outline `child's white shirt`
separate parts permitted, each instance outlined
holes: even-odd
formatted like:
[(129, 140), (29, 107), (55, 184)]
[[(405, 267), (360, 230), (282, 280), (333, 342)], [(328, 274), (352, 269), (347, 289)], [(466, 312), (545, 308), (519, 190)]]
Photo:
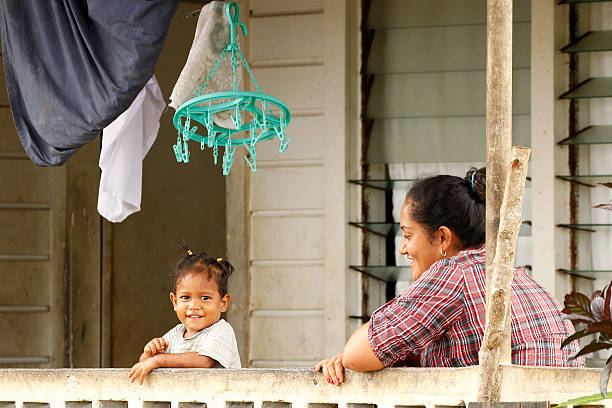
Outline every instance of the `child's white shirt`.
[(196, 352), (201, 355), (209, 357), (217, 361), (217, 366), (221, 366), (225, 368), (241, 368), (241, 364), (234, 332), (230, 324), (221, 318), (218, 322), (202, 330), (193, 336), (188, 338), (182, 337), (186, 329), (182, 322), (166, 333), (163, 337), (168, 343), (168, 348), (166, 353), (179, 353)]

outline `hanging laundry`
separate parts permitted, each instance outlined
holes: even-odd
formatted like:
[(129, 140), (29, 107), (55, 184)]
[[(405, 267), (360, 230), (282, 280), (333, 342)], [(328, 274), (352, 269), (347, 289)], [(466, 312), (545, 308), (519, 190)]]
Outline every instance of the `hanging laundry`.
[(41, 166), (60, 166), (83, 145), (95, 139), (99, 132), (128, 108), (152, 75), (173, 16), (178, 6), (178, 0), (72, 0), (54, 1), (24, 0), (14, 1), (0, 0), (1, 14), (2, 53), (8, 94), (17, 131), (26, 152), (34, 163)]
[(101, 176), (98, 200), (98, 213), (111, 222), (120, 222), (133, 213), (140, 210), (142, 183), (142, 162), (157, 136), (160, 124), (159, 119), (166, 105), (156, 78), (153, 76), (128, 109), (102, 131), (102, 146), (99, 163), (101, 170)]
[[(227, 19), (226, 10), (227, 3), (223, 1), (212, 1), (204, 6), (200, 12), (192, 45), (185, 65), (172, 91), (169, 105), (176, 110), (185, 102), (195, 96), (218, 60), (227, 45), (231, 42), (230, 27)], [(226, 91), (233, 91), (234, 79), (233, 69), (228, 59), (219, 66), (214, 76), (210, 80), (206, 88), (206, 93)], [(230, 114), (224, 112), (214, 117), (215, 123), (223, 126), (233, 126)], [(242, 66), (238, 65), (236, 72), (236, 85), (238, 89), (242, 89)], [(221, 103), (226, 100), (218, 100), (217, 103)]]

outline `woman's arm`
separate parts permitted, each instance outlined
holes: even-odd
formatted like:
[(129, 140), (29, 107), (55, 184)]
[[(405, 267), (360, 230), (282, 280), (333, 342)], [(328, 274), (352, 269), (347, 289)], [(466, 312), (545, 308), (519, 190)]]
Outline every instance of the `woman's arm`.
[(343, 366), (352, 370), (362, 372), (379, 370), (385, 367), (383, 364), (374, 353), (368, 339), (369, 322), (368, 322), (355, 331), (346, 344), (343, 351), (342, 360), (342, 364)]
[(209, 357), (200, 355), (195, 352), (190, 352), (186, 353), (164, 354), (166, 353), (157, 354), (138, 363), (132, 367), (128, 377), (132, 383), (138, 379), (140, 384), (142, 384), (146, 375), (155, 368), (163, 367), (174, 368), (211, 368), (215, 366), (217, 361)]

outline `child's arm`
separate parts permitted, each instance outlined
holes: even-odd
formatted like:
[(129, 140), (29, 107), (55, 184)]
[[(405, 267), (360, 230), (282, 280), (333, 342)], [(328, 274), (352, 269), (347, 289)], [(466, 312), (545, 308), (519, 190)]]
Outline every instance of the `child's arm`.
[(163, 367), (172, 368), (211, 368), (215, 366), (217, 361), (209, 357), (201, 355), (195, 352), (185, 353), (167, 354), (163, 353), (157, 354), (138, 363), (132, 367), (129, 376), (130, 382), (134, 383), (138, 378), (141, 385), (142, 384), (146, 375), (155, 368)]

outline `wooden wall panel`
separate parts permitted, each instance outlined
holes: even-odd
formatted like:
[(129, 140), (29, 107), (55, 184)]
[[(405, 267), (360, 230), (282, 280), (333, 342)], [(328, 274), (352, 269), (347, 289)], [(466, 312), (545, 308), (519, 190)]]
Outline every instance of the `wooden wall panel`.
[(324, 253), (323, 240), (323, 221), (321, 215), (305, 216), (288, 212), (283, 215), (260, 216), (252, 217), (251, 222), (252, 226), (251, 233), (251, 257), (252, 261), (263, 260), (269, 260), (322, 259)]
[(0, 302), (4, 305), (18, 305), (23, 306), (27, 305), (46, 306), (50, 304), (51, 300), (52, 276), (52, 270), (51, 263), (47, 261), (18, 261), (0, 260), (0, 289)]
[[(479, 116), (485, 114), (485, 71), (470, 71), (466, 72), (419, 73), (402, 75), (386, 75), (377, 77), (374, 82), (368, 106), (367, 113), (368, 118), (426, 117), (441, 116)], [(530, 108), (529, 87), (524, 85), (529, 83), (529, 69), (515, 69), (513, 73), (513, 114), (529, 114)]]
[[(486, 22), (486, 0), (375, 0), (372, 4), (367, 23), (368, 28), (391, 28), (429, 26), (433, 25), (444, 26), (467, 24), (481, 24)], [(513, 5), (513, 22), (521, 22), (530, 21), (530, 0), (514, 0)]]
[(254, 313), (251, 322), (251, 335), (258, 342), (251, 342), (251, 357), (254, 367), (267, 366), (266, 362), (277, 360), (279, 365), (290, 366), (292, 360), (302, 365), (323, 355), (324, 349), (324, 343), (321, 339), (325, 329), (323, 312), (298, 311), (293, 313), (287, 312), (268, 312)]
[[(17, 135), (11, 110), (7, 107), (0, 107), (0, 156), (1, 156), (7, 153), (16, 154), (25, 158), (25, 152)], [(0, 83), (4, 83), (4, 81), (0, 81)]]
[(259, 68), (254, 70), (254, 74), (258, 83), (265, 93), (272, 95), (282, 100), (290, 109), (294, 115), (301, 110), (314, 109), (320, 110), (324, 104), (323, 95), (323, 84), (324, 72), (322, 66), (294, 66), (296, 67), (268, 68)]
[(323, 194), (322, 187), (324, 179), (324, 174), (322, 166), (304, 167), (261, 167), (257, 172), (257, 176), (252, 178), (251, 189), (251, 211), (294, 208), (299, 209), (321, 209), (323, 205)]
[[(30, 357), (49, 356), (50, 351), (49, 336), (49, 312), (43, 312), (2, 313), (2, 319), (0, 319), (0, 333), (2, 333), (2, 357), (7, 357), (11, 356), (20, 357)], [(23, 364), (10, 364), (10, 366), (23, 366)]]
[(323, 156), (326, 139), (330, 136), (325, 133), (323, 119), (321, 115), (315, 116), (293, 116), (287, 128), (286, 136), (292, 139), (285, 152), (279, 152), (279, 145), (280, 143), (278, 139), (263, 143), (257, 145), (257, 157), (258, 161), (264, 160), (276, 160), (280, 161), (297, 160), (309, 160), (316, 159), (321, 160)]
[[(368, 58), (367, 69), (367, 74), (388, 73), (400, 74), (413, 72), (471, 71), (475, 70), (482, 71), (486, 64), (486, 24), (442, 27), (438, 26), (381, 30), (376, 32), (373, 38), (372, 50)], [(530, 38), (530, 22), (515, 24), (513, 28), (513, 43), (518, 44), (529, 44)], [(529, 47), (514, 47), (513, 52), (513, 67), (518, 68), (528, 68), (530, 64)], [(472, 47), (465, 47), (471, 43)]]
[(307, 14), (303, 15), (276, 16), (257, 19), (253, 19), (248, 33), (258, 40), (252, 43), (250, 54), (250, 60), (254, 66), (264, 63), (270, 64), (279, 61), (286, 61), (292, 59), (313, 59), (321, 56), (320, 45), (322, 41), (322, 20), (318, 14)]
[(325, 1), (323, 0), (306, 0), (308, 1), (300, 0), (251, 0), (251, 12), (254, 16), (269, 15), (290, 14), (304, 13), (321, 12), (323, 9)]
[(0, 160), (0, 193), (0, 202), (21, 203), (49, 203), (53, 192), (48, 188), (54, 175), (57, 171), (53, 169), (37, 167), (29, 160)]
[(0, 229), (2, 233), (0, 236), (0, 245), (4, 253), (26, 255), (49, 255), (50, 249), (50, 245), (51, 229), (49, 211), (45, 210), (26, 210), (0, 209)]
[[(251, 268), (251, 296), (250, 305), (253, 310), (282, 310), (323, 309), (325, 305), (322, 288), (324, 284), (324, 272), (322, 263), (316, 263), (312, 266), (299, 264), (275, 266), (269, 263), (256, 263)], [(289, 295), (273, 295), (281, 291)]]

